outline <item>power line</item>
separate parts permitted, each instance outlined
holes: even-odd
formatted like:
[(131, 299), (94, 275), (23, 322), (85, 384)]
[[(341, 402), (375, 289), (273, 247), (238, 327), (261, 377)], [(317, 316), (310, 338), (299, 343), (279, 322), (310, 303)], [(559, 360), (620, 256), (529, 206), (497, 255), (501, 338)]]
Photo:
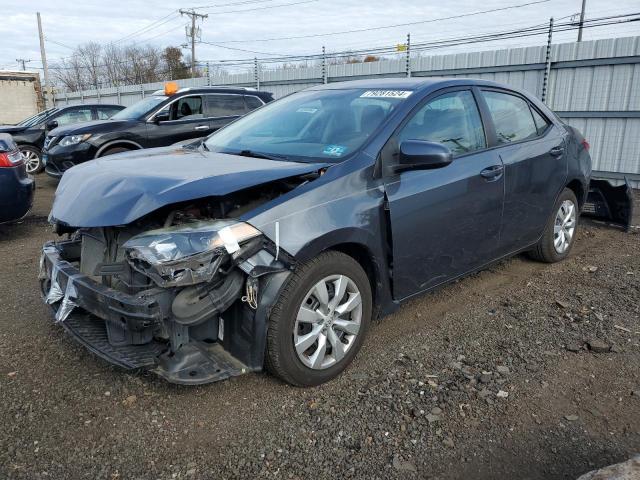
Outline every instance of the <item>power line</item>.
[[(296, 2), (277, 5), (271, 5), (240, 10), (235, 10), (219, 12), (206, 12), (210, 15), (219, 15), (233, 13), (240, 13), (261, 10), (276, 8), (291, 6), (303, 4), (312, 3), (319, 1), (320, 0), (305, 0)], [(546, 1), (551, 1), (549, 0), (543, 0)]]
[[(450, 38), (438, 41), (425, 43), (417, 43), (412, 45), (412, 51), (423, 51), (465, 44), (484, 43), (504, 39), (534, 36), (548, 33), (548, 27), (545, 23), (524, 28), (480, 35)], [(640, 17), (627, 19), (619, 18), (638, 16), (640, 13), (628, 14), (585, 20), (583, 28), (591, 28), (623, 23), (640, 21)], [(397, 53), (394, 45), (349, 51), (336, 52), (325, 56), (333, 58), (340, 58), (370, 54), (386, 54)], [(271, 58), (259, 59), (264, 63), (273, 63), (287, 61), (319, 60), (323, 54), (308, 54), (303, 55), (275, 56)], [(242, 58), (244, 59), (208, 61), (212, 63), (217, 63), (221, 65), (240, 65), (253, 63), (254, 59)], [(554, 33), (564, 31), (575, 30), (579, 27), (571, 21), (555, 25)]]
[(229, 3), (221, 4), (201, 5), (188, 7), (194, 9), (215, 8), (228, 6), (232, 6), (246, 4), (264, 3), (273, 1), (275, 0), (244, 0), (244, 1)]
[(372, 27), (342, 31), (296, 36), (268, 38), (245, 40), (231, 40), (220, 42), (221, 44), (238, 43), (246, 43), (290, 40), (308, 38), (314, 38), (338, 35), (364, 32), (385, 29), (417, 25), (467, 17), (524, 7), (548, 2), (551, 0), (535, 0), (537, 1), (486, 10), (433, 19), (417, 21), (405, 23)]

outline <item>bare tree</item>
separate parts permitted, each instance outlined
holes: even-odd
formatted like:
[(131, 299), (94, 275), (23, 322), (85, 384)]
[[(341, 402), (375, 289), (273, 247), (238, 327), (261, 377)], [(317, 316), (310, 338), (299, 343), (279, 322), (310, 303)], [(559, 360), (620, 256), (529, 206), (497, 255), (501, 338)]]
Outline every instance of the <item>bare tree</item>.
[(96, 88), (103, 85), (114, 86), (154, 82), (170, 78), (170, 74), (174, 74), (174, 78), (185, 78), (189, 76), (187, 66), (182, 60), (182, 53), (178, 47), (168, 47), (164, 50), (150, 45), (140, 46), (134, 44), (122, 47), (112, 44), (104, 46), (94, 42), (78, 45), (71, 56), (52, 66), (52, 70), (57, 81), (64, 88), (73, 91)]

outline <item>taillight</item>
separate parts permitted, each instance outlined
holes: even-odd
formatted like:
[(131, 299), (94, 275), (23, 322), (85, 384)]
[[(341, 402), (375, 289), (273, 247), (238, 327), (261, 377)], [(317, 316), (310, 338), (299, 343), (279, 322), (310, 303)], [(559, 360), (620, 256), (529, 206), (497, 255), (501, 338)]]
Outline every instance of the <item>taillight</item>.
[(586, 151), (589, 151), (590, 147), (590, 146), (589, 142), (585, 139), (583, 138), (581, 143), (583, 147)]
[(20, 151), (16, 150), (12, 152), (6, 152), (0, 153), (0, 168), (16, 167), (24, 163), (24, 158)]

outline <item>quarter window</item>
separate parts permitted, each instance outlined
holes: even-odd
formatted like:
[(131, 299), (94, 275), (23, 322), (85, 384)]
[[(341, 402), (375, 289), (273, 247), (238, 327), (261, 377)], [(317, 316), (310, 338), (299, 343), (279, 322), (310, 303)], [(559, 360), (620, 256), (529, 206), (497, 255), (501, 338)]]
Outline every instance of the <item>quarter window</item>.
[(549, 125), (549, 122), (539, 113), (532, 106), (531, 111), (533, 115), (538, 135), (542, 135)]
[(206, 109), (208, 117), (215, 117), (238, 116), (246, 114), (244, 99), (241, 95), (217, 95), (213, 94), (206, 96)]
[(258, 108), (264, 104), (256, 97), (254, 96), (246, 96), (244, 97), (248, 111), (254, 110), (254, 109)]
[(538, 130), (528, 104), (524, 99), (513, 95), (491, 91), (484, 91), (483, 93), (495, 126), (498, 144), (507, 144), (533, 138), (538, 135)]
[(486, 144), (484, 132), (479, 112), (472, 93), (467, 90), (447, 93), (435, 98), (420, 108), (403, 128), (398, 137), (399, 144), (404, 140), (422, 140), (440, 143), (446, 145), (454, 155), (461, 155), (473, 151), (485, 148)]

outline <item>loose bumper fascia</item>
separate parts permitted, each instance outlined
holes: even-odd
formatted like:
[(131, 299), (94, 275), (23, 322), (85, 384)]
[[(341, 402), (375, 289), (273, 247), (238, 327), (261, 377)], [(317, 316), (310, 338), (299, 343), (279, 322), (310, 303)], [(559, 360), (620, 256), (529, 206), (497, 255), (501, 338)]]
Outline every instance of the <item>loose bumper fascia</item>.
[[(68, 261), (64, 259), (64, 254), (80, 248), (80, 243), (76, 241), (49, 242), (44, 245), (43, 252), (44, 266), (50, 277), (55, 274), (62, 291), (66, 291), (67, 284), (72, 281), (78, 296), (73, 299), (76, 304), (88, 312), (100, 318), (132, 331), (139, 331), (160, 324), (165, 315), (157, 296), (134, 296), (110, 288), (95, 281), (81, 272)], [(162, 296), (165, 292), (159, 291), (157, 295)]]

